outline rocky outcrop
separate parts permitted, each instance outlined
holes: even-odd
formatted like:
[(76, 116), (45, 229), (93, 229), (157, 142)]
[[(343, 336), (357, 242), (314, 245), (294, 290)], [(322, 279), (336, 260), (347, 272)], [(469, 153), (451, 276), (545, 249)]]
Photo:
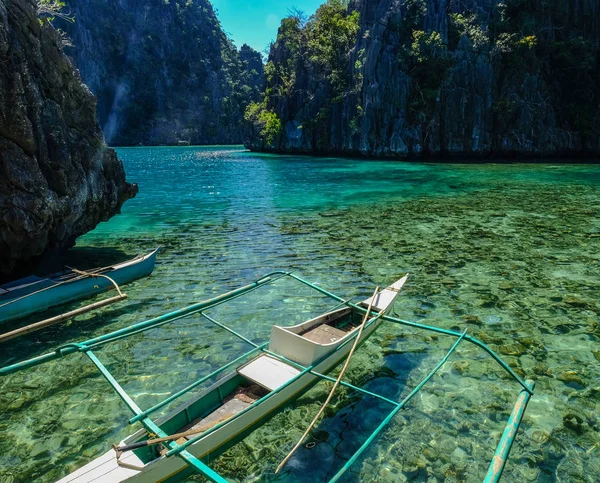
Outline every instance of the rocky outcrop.
[[(282, 29), (270, 53), (271, 71), (276, 72), (290, 63), (295, 67), (294, 85), (282, 90), (280, 77), (272, 76), (267, 87), (266, 107), (277, 114), (284, 126), (275, 141), (268, 143), (254, 130), (246, 146), (258, 150), (408, 158), (415, 157), (483, 157), (564, 155), (599, 156), (600, 150), (600, 0), (570, 0), (542, 3), (532, 0), (352, 0), (348, 11), (360, 13), (360, 28), (354, 44), (345, 54), (345, 74), (349, 82), (343, 93), (335, 92), (331, 70), (305, 59), (315, 58), (309, 43), (302, 55), (289, 54)], [(310, 20), (304, 30), (312, 28)]]
[(248, 102), (259, 98), (263, 87), (263, 69), (260, 54), (245, 45), (238, 51), (224, 33), (209, 0), (67, 0), (65, 10), (75, 19), (73, 23), (56, 18), (55, 24), (66, 32), (72, 45), (66, 49), (80, 71), (82, 78), (98, 99), (98, 117), (108, 143), (116, 146), (129, 145), (223, 144), (242, 143), (243, 113)]
[(107, 148), (97, 122), (94, 97), (81, 81), (79, 75), (62, 51), (61, 39), (50, 25), (40, 23), (34, 0), (0, 0), (0, 279), (26, 266), (45, 251), (73, 246), (76, 238), (117, 213), (123, 202), (136, 195), (137, 187), (126, 182), (123, 167), (113, 150)]

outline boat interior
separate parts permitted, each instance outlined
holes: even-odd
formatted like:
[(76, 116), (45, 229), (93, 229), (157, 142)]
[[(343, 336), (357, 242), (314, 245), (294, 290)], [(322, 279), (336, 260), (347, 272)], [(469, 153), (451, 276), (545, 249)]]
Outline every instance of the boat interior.
[(32, 276), (4, 285), (0, 289), (0, 297), (3, 296), (0, 300), (4, 301), (7, 300), (20, 297), (26, 295), (35, 291), (40, 290), (53, 285), (53, 281)]
[(355, 329), (359, 327), (362, 321), (362, 316), (350, 309), (344, 309), (338, 312), (334, 312), (335, 316), (331, 317), (318, 318), (313, 324), (306, 323), (301, 325), (301, 330), (297, 332), (288, 327), (287, 330), (296, 333), (304, 338), (319, 344), (329, 344), (339, 340)]
[[(301, 371), (292, 365), (266, 354), (262, 354), (237, 368), (236, 372), (225, 377), (187, 403), (178, 408), (158, 422), (162, 429), (168, 434), (182, 433), (198, 429), (198, 434), (211, 428), (235, 416), (266, 395), (295, 377)], [(334, 351), (352, 331), (357, 329), (362, 323), (363, 314), (351, 308), (346, 307), (320, 315), (298, 325), (287, 327), (272, 326), (270, 346), (271, 350), (303, 365), (308, 365), (317, 361)], [(167, 447), (162, 444), (133, 450), (136, 455), (146, 464), (167, 451)], [(148, 437), (143, 430), (126, 440), (126, 444), (142, 441)], [(188, 438), (182, 438), (176, 441), (181, 444)]]
[[(168, 434), (182, 433), (194, 430), (205, 431), (229, 419), (243, 411), (258, 400), (296, 376), (300, 371), (295, 367), (269, 355), (263, 354), (237, 368), (236, 372), (222, 379), (187, 403), (181, 406), (158, 422), (162, 429)], [(345, 308), (340, 310), (325, 314), (299, 325), (287, 328), (287, 330), (294, 331), (302, 338), (318, 345), (329, 344), (342, 338), (361, 324), (361, 315), (350, 309)], [(166, 445), (159, 445), (137, 449), (133, 451), (143, 463), (148, 463), (167, 451)], [(146, 438), (144, 432), (140, 432), (128, 439), (127, 444), (140, 441)], [(176, 440), (180, 444), (196, 435)]]
[[(83, 277), (69, 269), (60, 272), (49, 275), (45, 277), (40, 277), (33, 275), (4, 284), (0, 286), (0, 295), (12, 293), (19, 291), (29, 291), (29, 289), (35, 287), (35, 291), (59, 282), (63, 282)], [(155, 253), (154, 251), (148, 255), (139, 255), (134, 258), (114, 265), (86, 270), (87, 273), (99, 273), (103, 274), (135, 264)]]
[[(168, 434), (182, 433), (197, 430), (199, 434), (233, 417), (270, 392), (271, 391), (257, 384), (238, 373), (233, 373), (219, 381), (193, 399), (157, 421), (160, 427)], [(148, 463), (165, 453), (168, 449), (164, 443), (137, 449), (133, 451), (144, 464)], [(146, 431), (141, 431), (126, 440), (126, 444), (142, 441), (148, 438)], [(175, 441), (181, 444), (197, 435), (191, 435)]]
[(274, 352), (304, 366), (311, 365), (325, 356), (350, 337), (352, 331), (357, 329), (361, 322), (363, 315), (351, 308), (342, 308), (317, 317), (296, 326), (286, 327), (272, 326), (269, 348)]

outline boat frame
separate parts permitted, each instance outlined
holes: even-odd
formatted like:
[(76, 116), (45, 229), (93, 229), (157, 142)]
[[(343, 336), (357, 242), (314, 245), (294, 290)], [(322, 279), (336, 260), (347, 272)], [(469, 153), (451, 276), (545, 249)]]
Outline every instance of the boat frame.
[[(316, 380), (336, 381), (335, 379), (315, 371), (315, 365), (304, 366), (266, 348), (269, 343), (257, 344), (232, 329), (203, 313), (207, 310), (281, 279), (287, 277), (307, 286), (338, 302), (336, 309), (343, 307), (351, 308), (364, 315), (368, 310), (363, 306), (344, 299), (316, 285), (289, 272), (275, 271), (245, 286), (196, 304), (169, 313), (83, 342), (66, 344), (47, 354), (1, 368), (0, 375), (6, 375), (74, 353), (83, 352), (97, 368), (134, 415), (129, 421), (130, 425), (139, 421), (147, 432), (160, 438), (169, 437), (151, 417), (152, 413), (178, 399), (192, 390), (252, 355), (263, 353), (295, 367), (300, 371), (296, 376), (259, 399), (231, 418), (180, 444), (174, 441), (164, 443), (167, 457), (179, 457), (194, 471), (217, 483), (227, 483), (226, 479), (188, 451), (189, 447), (212, 432), (240, 417), (249, 410), (283, 390), (302, 376), (309, 374), (316, 376)], [(146, 331), (197, 313), (211, 322), (251, 345), (252, 349), (234, 360), (183, 388), (150, 408), (142, 411), (94, 353), (93, 350), (105, 344)], [(455, 343), (441, 360), (413, 390), (403, 400), (398, 402), (343, 381), (340, 383), (351, 389), (386, 402), (393, 407), (387, 416), (329, 482), (337, 482), (393, 418), (411, 400), (445, 363), (461, 342), (466, 341), (479, 347), (489, 354), (522, 388), (498, 445), (484, 480), (485, 483), (494, 483), (499, 481), (528, 403), (534, 392), (534, 383), (530, 380), (524, 380), (518, 375), (487, 345), (463, 332), (448, 330), (404, 320), (381, 313), (374, 312), (374, 316), (366, 323), (365, 328), (387, 322), (438, 333), (456, 338)], [(355, 338), (350, 337), (338, 349)]]

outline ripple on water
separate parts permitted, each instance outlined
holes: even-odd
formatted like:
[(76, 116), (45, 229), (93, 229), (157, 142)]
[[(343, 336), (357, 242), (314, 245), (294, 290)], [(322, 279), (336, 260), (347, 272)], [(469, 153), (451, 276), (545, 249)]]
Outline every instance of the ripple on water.
[[(130, 179), (140, 184), (140, 194), (124, 206), (122, 214), (80, 239), (69, 258), (94, 265), (158, 246), (163, 247), (154, 276), (127, 286), (128, 301), (16, 342), (0, 356), (1, 364), (42, 353), (58, 345), (89, 338), (224, 292), (274, 269), (289, 269), (344, 296), (359, 298), (409, 270), (413, 275), (394, 309), (400, 316), (439, 327), (461, 329), (491, 345), (522, 376), (535, 379), (537, 386), (505, 472), (506, 481), (588, 482), (600, 480), (600, 353), (598, 349), (600, 300), (600, 179), (598, 166), (472, 165), (441, 165), (253, 155), (236, 148), (185, 148), (119, 149)], [(352, 468), (345, 481), (481, 481), (519, 389), (480, 349), (462, 344), (431, 382), (397, 417)], [(129, 413), (82, 356), (72, 356), (3, 379), (0, 384), (0, 481), (53, 481), (93, 459), (136, 428), (126, 426)], [(247, 350), (247, 346), (212, 328), (200, 317), (190, 318), (107, 346), (98, 353), (140, 405), (147, 407)], [(396, 399), (403, 398), (442, 357), (453, 341), (405, 328), (384, 326), (355, 354), (347, 379)], [(286, 467), (279, 481), (320, 481), (332, 475), (386, 415), (386, 406), (343, 388), (310, 440)], [(273, 471), (325, 400), (328, 384), (320, 384), (210, 464), (229, 478), (240, 481), (273, 481)], [(332, 305), (286, 281), (215, 309), (210, 315), (229, 324), (255, 342), (266, 340), (272, 323), (290, 325), (310, 317)]]

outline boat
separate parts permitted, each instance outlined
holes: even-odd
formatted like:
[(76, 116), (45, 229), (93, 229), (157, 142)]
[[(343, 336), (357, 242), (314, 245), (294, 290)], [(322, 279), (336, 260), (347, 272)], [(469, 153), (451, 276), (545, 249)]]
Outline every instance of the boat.
[[(499, 480), (534, 386), (533, 381), (524, 381), (486, 345), (462, 332), (442, 329), (400, 319), (386, 314), (407, 279), (407, 275), (359, 304), (344, 299), (289, 272), (273, 272), (245, 286), (210, 299), (143, 322), (79, 343), (69, 343), (47, 354), (0, 369), (0, 376), (14, 373), (79, 351), (86, 355), (133, 413), (130, 424), (141, 423), (142, 428), (96, 459), (62, 479), (58, 483), (118, 482), (141, 483), (176, 481), (197, 472), (213, 482), (226, 483), (226, 479), (208, 466), (208, 462), (217, 457), (319, 381), (336, 381), (327, 374), (383, 323), (393, 323), (434, 332), (457, 339), (446, 355), (411, 392), (400, 401), (395, 401), (338, 379), (342, 385), (386, 402), (392, 407), (391, 411), (360, 448), (329, 481), (337, 482), (399, 411), (409, 402), (443, 365), (461, 342), (470, 342), (484, 349), (522, 388), (485, 480), (491, 483)], [(93, 351), (97, 348), (130, 335), (138, 334), (196, 313), (249, 344), (252, 349), (213, 372), (191, 383), (148, 409), (141, 410)], [(273, 325), (268, 343), (258, 344), (206, 314), (208, 309), (249, 293), (285, 277), (289, 277), (337, 301), (339, 305), (319, 316), (290, 327)], [(186, 401), (165, 416), (154, 420), (152, 414), (216, 379), (218, 381)]]
[[(318, 381), (319, 377), (306, 370), (300, 370), (296, 364), (311, 368), (315, 373), (326, 374), (346, 356), (361, 324), (363, 314), (351, 308), (345, 307), (322, 315), (292, 327), (273, 326), (270, 339), (269, 353), (260, 354), (248, 362), (241, 364), (229, 375), (158, 422), (162, 430), (169, 434), (189, 433), (195, 430), (206, 430), (206, 434), (189, 446), (187, 451), (199, 459), (213, 459), (238, 435), (247, 432), (287, 402), (303, 393)], [(112, 450), (63, 479), (59, 483), (89, 483), (101, 477), (103, 482), (154, 482), (163, 481), (186, 469), (187, 463), (179, 458), (170, 458), (163, 454), (165, 447), (159, 445), (149, 446), (145, 444), (148, 436), (146, 430), (141, 430), (120, 443), (117, 454)], [(406, 281), (407, 275), (378, 294), (371, 307), (378, 312), (385, 310), (392, 302)], [(363, 329), (360, 342), (366, 340), (382, 322), (380, 317), (373, 317), (373, 322)], [(369, 307), (371, 298), (361, 303), (362, 307)], [(124, 448), (135, 448), (122, 455)], [(180, 443), (192, 441), (182, 437)]]
[(106, 267), (88, 270), (84, 272), (74, 269), (70, 269), (44, 277), (30, 276), (0, 286), (0, 324), (46, 310), (53, 307), (84, 298), (88, 298), (106, 291), (114, 287), (113, 281), (118, 285), (122, 285), (151, 274), (156, 263), (158, 248), (147, 254), (139, 255), (127, 261)]

